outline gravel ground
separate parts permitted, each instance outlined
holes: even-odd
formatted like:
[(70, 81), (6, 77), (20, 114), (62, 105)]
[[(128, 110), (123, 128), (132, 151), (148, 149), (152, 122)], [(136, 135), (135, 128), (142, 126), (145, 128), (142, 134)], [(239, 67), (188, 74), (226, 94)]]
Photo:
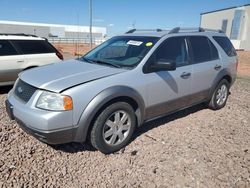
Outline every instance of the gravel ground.
[(137, 131), (133, 141), (123, 150), (111, 155), (104, 155), (97, 151), (93, 151), (89, 145), (69, 144), (53, 147), (41, 143), (18, 128), (15, 122), (8, 120), (4, 107), (4, 102), (8, 88), (1, 88), (0, 101), (0, 187), (115, 187), (228, 187), (250, 187), (250, 83), (250, 79), (241, 79), (237, 80), (231, 91), (231, 95), (225, 108), (218, 111), (213, 111), (205, 108), (201, 105), (185, 110), (164, 118), (148, 123)]

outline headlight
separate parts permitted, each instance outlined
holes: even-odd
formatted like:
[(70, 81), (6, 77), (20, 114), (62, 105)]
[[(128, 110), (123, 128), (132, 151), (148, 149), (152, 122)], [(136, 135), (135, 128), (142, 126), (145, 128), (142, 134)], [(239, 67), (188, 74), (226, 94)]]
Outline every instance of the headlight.
[(73, 108), (73, 102), (71, 97), (70, 96), (62, 95), (57, 93), (47, 92), (49, 91), (44, 91), (40, 96), (36, 104), (36, 107), (39, 108), (47, 110), (58, 111), (72, 110)]

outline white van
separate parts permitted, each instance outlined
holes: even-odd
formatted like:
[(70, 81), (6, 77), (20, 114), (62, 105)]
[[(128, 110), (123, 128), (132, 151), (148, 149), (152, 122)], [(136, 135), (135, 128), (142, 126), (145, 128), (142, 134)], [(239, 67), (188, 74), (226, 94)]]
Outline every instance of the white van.
[(63, 60), (63, 55), (49, 43), (47, 39), (38, 37), (33, 35), (19, 34), (0, 34), (0, 86), (11, 85), (14, 83), (18, 76), (21, 71), (40, 66), (56, 62)]

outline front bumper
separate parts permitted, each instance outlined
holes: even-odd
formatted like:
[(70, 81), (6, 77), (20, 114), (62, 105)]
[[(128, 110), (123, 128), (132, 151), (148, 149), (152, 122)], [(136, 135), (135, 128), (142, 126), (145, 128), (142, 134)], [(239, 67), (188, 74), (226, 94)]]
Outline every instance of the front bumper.
[(75, 129), (71, 129), (52, 131), (42, 131), (33, 129), (24, 124), (21, 120), (17, 119), (15, 119), (19, 126), (22, 130), (36, 138), (40, 141), (45, 143), (53, 145), (67, 143), (72, 142), (75, 134)]
[[(5, 101), (6, 106), (6, 110), (11, 120), (15, 120), (22, 129), (29, 134), (41, 141), (50, 144), (61, 144), (66, 143), (73, 142), (76, 134), (77, 129), (72, 126), (72, 114), (66, 112), (66, 113), (61, 112), (61, 113), (48, 112), (44, 111), (40, 112), (40, 110), (37, 111), (21, 103), (16, 99), (11, 96)], [(53, 125), (62, 123), (62, 128), (54, 129)], [(68, 121), (64, 122), (65, 115)], [(48, 127), (52, 127), (52, 130), (48, 129)]]

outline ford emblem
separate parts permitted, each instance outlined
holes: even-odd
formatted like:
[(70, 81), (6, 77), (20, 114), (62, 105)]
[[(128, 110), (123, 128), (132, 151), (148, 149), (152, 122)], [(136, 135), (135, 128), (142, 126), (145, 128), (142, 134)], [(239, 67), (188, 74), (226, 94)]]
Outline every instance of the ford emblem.
[(22, 87), (18, 87), (17, 90), (19, 93), (22, 93), (23, 91)]

